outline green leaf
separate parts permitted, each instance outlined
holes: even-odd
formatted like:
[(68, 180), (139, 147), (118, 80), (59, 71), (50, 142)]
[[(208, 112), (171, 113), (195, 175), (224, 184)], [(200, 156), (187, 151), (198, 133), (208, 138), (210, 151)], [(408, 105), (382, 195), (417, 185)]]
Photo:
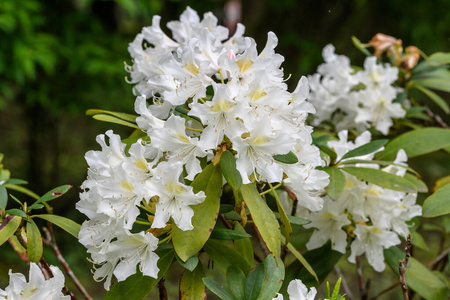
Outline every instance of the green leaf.
[(226, 275), (227, 279), (228, 287), (235, 299), (245, 299), (245, 289), (246, 277), (244, 273), (238, 268), (234, 266), (230, 266), (227, 271)]
[(330, 300), (338, 300), (339, 298), (339, 293), (341, 282), (342, 279), (340, 278), (339, 277), (334, 287)]
[[(288, 218), (290, 223), (292, 224), (299, 225), (303, 225), (311, 223), (311, 221), (307, 219), (302, 218), (294, 216), (287, 215)], [(281, 220), (281, 217), (279, 213), (278, 212), (274, 212), (274, 216), (275, 215), (277, 219)]]
[(330, 137), (330, 135), (323, 135), (316, 137), (313, 134), (312, 136), (313, 140), (313, 144), (319, 147), (325, 144), (327, 144), (326, 143)]
[(367, 168), (349, 167), (345, 167), (340, 169), (358, 178), (373, 184), (380, 186), (380, 187), (398, 191), (407, 192), (413, 193), (417, 191), (415, 184), (408, 180), (402, 177), (376, 169)]
[(86, 115), (95, 115), (102, 114), (111, 115), (118, 118), (129, 122), (133, 122), (135, 123), (137, 116), (135, 115), (125, 113), (109, 111), (105, 110), (95, 109), (90, 109), (86, 111)]
[[(246, 239), (242, 239), (236, 240), (234, 242), (235, 246), (235, 250), (243, 257), (250, 267), (253, 267), (254, 263), (254, 256), (252, 244), (250, 238), (244, 238)], [(239, 222), (235, 222), (234, 226), (234, 230), (237, 232), (241, 233), (246, 234), (245, 230)]]
[(23, 210), (14, 208), (12, 209), (6, 210), (6, 214), (7, 213), (11, 215), (14, 215), (26, 218), (27, 216), (27, 215)]
[(429, 56), (427, 60), (426, 61), (427, 64), (433, 66), (438, 66), (443, 65), (450, 64), (450, 53), (440, 52), (436, 52)]
[(11, 216), (4, 219), (3, 222), (0, 227), (0, 246), (4, 243), (15, 233), (19, 226), (21, 222), (22, 218), (19, 216)]
[(377, 164), (381, 166), (394, 166), (400, 168), (405, 169), (409, 171), (417, 176), (420, 176), (420, 174), (410, 167), (399, 164), (394, 163), (391, 161), (370, 160), (369, 160), (351, 159), (352, 160), (347, 160), (338, 164), (341, 166), (354, 165), (358, 164), (358, 167), (363, 167), (368, 164), (370, 165)]
[(81, 226), (72, 220), (61, 216), (50, 214), (38, 214), (40, 215), (35, 215), (31, 217), (37, 217), (43, 219), (52, 223), (56, 225), (64, 230), (76, 238), (78, 238), (78, 234), (80, 230)]
[(341, 159), (342, 160), (348, 158), (361, 156), (369, 154), (374, 152), (379, 149), (387, 143), (389, 141), (386, 139), (382, 139), (378, 140), (375, 140), (351, 150), (344, 155)]
[(429, 250), (427, 244), (423, 238), (418, 232), (414, 231), (412, 232), (410, 232), (411, 240), (411, 244), (415, 246), (424, 250)]
[(233, 265), (239, 268), (247, 275), (250, 271), (250, 266), (247, 262), (242, 255), (222, 241), (210, 239), (206, 243), (203, 248), (223, 273), (226, 273), (229, 267)]
[(13, 184), (18, 185), (23, 184), (27, 184), (28, 182), (24, 180), (20, 179), (19, 179), (12, 178), (7, 180), (3, 183), (6, 184)]
[[(332, 250), (329, 242), (320, 248), (308, 251), (304, 255), (305, 260), (311, 263), (311, 266), (315, 271), (320, 282), (322, 282), (333, 269), (335, 265), (343, 255), (339, 252)], [(284, 295), (286, 293), (287, 287), (291, 280), (301, 278), (304, 284), (308, 286), (319, 286), (316, 280), (304, 266), (299, 262), (299, 261), (295, 261), (286, 268), (285, 278), (283, 284), (281, 291)]]
[(231, 152), (227, 150), (227, 151), (223, 152), (220, 157), (220, 168), (221, 170), (223, 175), (231, 187), (236, 190), (239, 189), (242, 183), (242, 179), (240, 173), (237, 171), (236, 166), (236, 160), (234, 156)]
[(16, 202), (20, 205), (23, 206), (23, 204), (19, 199), (14, 196), (15, 195), (10, 194), (10, 197)]
[(195, 255), (190, 258), (185, 262), (183, 261), (176, 255), (176, 258), (177, 260), (180, 264), (182, 266), (186, 269), (192, 272), (197, 266), (199, 262), (199, 260), (197, 255)]
[(210, 238), (214, 239), (223, 240), (234, 240), (247, 238), (251, 237), (251, 235), (247, 233), (241, 233), (234, 230), (227, 229), (221, 228), (215, 228), (212, 232)]
[(8, 199), (8, 195), (6, 189), (3, 185), (0, 185), (0, 210), (5, 210), (5, 209), (7, 205)]
[(440, 97), (439, 95), (432, 91), (422, 86), (418, 85), (413, 85), (413, 87), (417, 89), (423, 93), (427, 96), (434, 102), (447, 114), (449, 114), (450, 113), (450, 109), (448, 105), (445, 100)]
[(258, 191), (253, 183), (242, 185), (240, 189), (242, 197), (250, 211), (253, 220), (261, 235), (261, 236), (269, 250), (277, 260), (280, 256), (280, 251), (279, 224), (275, 216), (272, 211), (261, 197)]
[(427, 108), (423, 107), (410, 107), (407, 111), (405, 118), (414, 118), (427, 121), (431, 121), (432, 119), (426, 113)]
[(63, 195), (73, 186), (70, 185), (64, 185), (53, 189), (45, 194), (41, 197), (34, 203), (29, 208), (29, 209), (33, 209), (37, 208), (37, 205), (41, 203), (50, 201), (62, 196)]
[(282, 204), (277, 193), (273, 188), (273, 187), (270, 182), (268, 183), (271, 189), (273, 195), (276, 201), (278, 211), (281, 218), (282, 223), (284, 227), (285, 236), (286, 242), (290, 242), (289, 241), (293, 233), (292, 226), (290, 222)]
[(345, 175), (336, 167), (324, 167), (319, 169), (322, 170), (329, 174), (330, 178), (330, 182), (329, 184), (325, 189), (326, 193), (330, 196), (331, 199), (335, 200), (340, 197), (345, 187), (346, 181)]
[(273, 157), (276, 161), (287, 164), (294, 164), (298, 162), (298, 158), (294, 153), (290, 151), (289, 153), (281, 155), (274, 155)]
[(192, 272), (188, 270), (184, 271), (180, 281), (179, 290), (179, 300), (197, 300), (206, 299), (207, 297), (205, 284), (203, 283), (202, 279), (205, 275), (203, 267), (201, 263), (199, 263), (196, 268)]
[[(447, 286), (442, 282), (438, 276), (413, 257), (410, 257), (406, 269), (406, 282), (409, 287), (422, 297), (428, 300), (439, 300), (447, 298)], [(401, 250), (396, 247), (391, 247), (391, 248), (384, 250), (385, 259), (388, 264), (395, 273), (399, 274), (398, 267), (398, 261), (405, 258), (405, 254)]]
[(428, 127), (407, 132), (393, 139), (386, 145), (385, 150), (376, 154), (376, 159), (381, 160), (393, 160), (395, 157), (399, 149), (404, 149), (408, 156), (410, 158), (433, 152), (446, 147), (450, 147), (450, 130), (441, 128)]
[(173, 226), (172, 239), (175, 251), (180, 258), (185, 261), (200, 251), (204, 244), (208, 240), (216, 222), (220, 205), (220, 197), (222, 193), (222, 175), (219, 167), (214, 167), (211, 163), (195, 178), (191, 185), (195, 194), (200, 191), (204, 191), (206, 195), (206, 199), (201, 203), (192, 207), (194, 214), (192, 218), (193, 230), (183, 231), (176, 226)]
[(203, 281), (209, 290), (219, 297), (220, 299), (227, 300), (235, 300), (233, 296), (222, 286), (214, 280), (210, 278), (206, 277), (202, 279), (204, 280)]
[(409, 173), (405, 173), (404, 178), (413, 183), (416, 187), (417, 191), (422, 193), (426, 193), (428, 192), (428, 188), (426, 184), (421, 180), (417, 178), (418, 177), (414, 175)]
[(38, 199), (40, 198), (37, 194), (26, 188), (18, 185), (12, 184), (5, 184), (4, 186), (5, 188), (14, 190), (20, 192), (33, 198), (37, 200)]
[(113, 123), (126, 126), (137, 129), (139, 128), (136, 124), (120, 119), (110, 115), (104, 114), (97, 114), (99, 115), (94, 115), (93, 118), (97, 120), (106, 122)]
[(309, 274), (313, 276), (318, 283), (319, 280), (314, 270), (310, 264), (298, 250), (290, 243), (289, 243), (286, 245), (289, 250), (297, 259), (302, 265), (309, 273)]
[(431, 77), (433, 78), (415, 79), (410, 82), (416, 87), (419, 86), (438, 90), (446, 92), (450, 92), (450, 79), (446, 78), (441, 78)]
[(333, 163), (336, 161), (337, 156), (336, 152), (332, 149), (325, 145), (323, 145), (318, 148), (330, 157), (330, 162)]
[(285, 275), (285, 271), (283, 262), (279, 259), (278, 266), (275, 260), (272, 255), (268, 255), (264, 262), (264, 279), (261, 290), (259, 294), (259, 299), (272, 299), (280, 289), (282, 285)]
[(139, 272), (129, 277), (124, 281), (118, 282), (112, 286), (111, 290), (104, 296), (103, 300), (120, 300), (124, 299), (124, 295), (126, 295), (127, 299), (142, 299), (146, 297), (157, 284), (165, 274), (172, 263), (174, 257), (174, 253), (173, 249), (158, 249), (155, 253), (159, 255), (159, 259), (157, 263), (159, 269), (158, 277), (157, 279), (147, 276), (141, 275), (143, 274)]
[(450, 213), (450, 184), (447, 184), (435, 191), (432, 195), (425, 199), (422, 210), (423, 217), (434, 217), (444, 215)]
[(247, 278), (247, 280), (245, 284), (245, 299), (248, 300), (254, 300), (258, 299), (259, 294), (262, 287), (262, 285), (264, 278), (264, 265), (261, 263), (255, 268), (251, 271)]
[(43, 246), (41, 234), (39, 229), (33, 220), (32, 219), (27, 222), (26, 226), (27, 240), (27, 249), (28, 261), (38, 263), (40, 260), (42, 256), (43, 252)]
[(360, 41), (359, 39), (354, 36), (352, 36), (352, 41), (356, 48), (361, 51), (361, 52), (367, 56), (372, 56), (372, 55), (363, 45)]

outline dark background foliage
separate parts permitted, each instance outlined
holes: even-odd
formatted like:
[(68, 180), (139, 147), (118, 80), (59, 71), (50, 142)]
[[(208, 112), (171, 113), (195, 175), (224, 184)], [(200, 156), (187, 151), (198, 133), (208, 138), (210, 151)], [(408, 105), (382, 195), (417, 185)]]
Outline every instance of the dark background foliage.
[[(130, 133), (127, 129), (95, 121), (83, 113), (91, 107), (133, 113), (134, 96), (125, 80), (124, 62), (130, 62), (126, 47), (143, 26), (150, 26), (153, 14), (162, 15), (162, 25), (178, 17), (188, 4), (200, 14), (210, 10), (223, 22), (225, 0), (194, 1), (132, 0), (103, 1), (99, 0), (0, 0), (0, 152), (5, 154), (4, 164), (14, 177), (29, 181), (29, 187), (40, 195), (60, 184), (71, 184), (75, 186), (67, 196), (54, 203), (56, 213), (82, 221), (83, 217), (74, 210), (80, 186), (86, 175), (86, 164), (83, 156), (86, 151), (99, 148), (94, 137), (110, 128), (124, 136)], [(297, 1), (293, 0), (237, 0), (242, 6), (242, 22), (246, 27), (246, 36), (254, 37), (260, 49), (265, 45), (268, 30), (275, 32), (279, 39), (279, 45), (276, 50), (285, 57), (285, 75), (292, 74), (288, 82), (292, 91), (301, 75), (311, 74), (322, 61), (321, 50), (328, 43), (334, 44), (337, 53), (349, 55), (353, 63), (361, 65), (365, 57), (352, 45), (351, 36), (356, 35), (363, 43), (379, 32), (401, 38), (404, 46), (415, 45), (428, 54), (438, 51), (450, 51), (450, 2), (445, 0), (425, 1), (354, 0), (340, 1), (310, 0)], [(14, 254), (6, 251), (8, 262), (1, 260), (0, 286), (6, 286), (5, 272), (14, 262)], [(435, 165), (428, 173), (442, 172)], [(70, 252), (69, 240), (61, 248)], [(82, 266), (89, 269), (89, 262)], [(75, 254), (73, 260), (80, 259)]]

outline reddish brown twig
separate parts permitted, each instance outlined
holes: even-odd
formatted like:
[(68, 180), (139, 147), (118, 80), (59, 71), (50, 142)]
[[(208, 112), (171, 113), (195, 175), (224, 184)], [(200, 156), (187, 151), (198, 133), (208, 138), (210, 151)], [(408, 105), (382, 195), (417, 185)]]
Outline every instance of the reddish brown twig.
[[(45, 257), (42, 257), (39, 262), (41, 266), (40, 266), (42, 271), (43, 268), (47, 272), (47, 276), (51, 277), (55, 277), (54, 276), (48, 264), (44, 258)], [(69, 295), (72, 300), (77, 300), (77, 299), (72, 292), (68, 289), (66, 285), (64, 285), (63, 290), (66, 295)], [(45, 272), (43, 272), (43, 273), (45, 277)]]
[(43, 239), (43, 241), (55, 254), (58, 261), (61, 265), (66, 273), (71, 279), (74, 283), (77, 288), (84, 297), (88, 300), (92, 300), (92, 298), (78, 279), (71, 269), (69, 265), (62, 255), (57, 245), (54, 237), (51, 223), (48, 223), (49, 228), (44, 227), (43, 229), (46, 234), (46, 239)]
[(390, 291), (396, 287), (401, 284), (399, 280), (398, 282), (396, 282), (390, 286), (381, 291), (374, 296), (369, 299), (370, 300), (374, 300), (378, 298), (380, 296)]
[(346, 295), (346, 299), (349, 300), (353, 300), (353, 296), (349, 287), (347, 283), (343, 274), (340, 269), (336, 264), (334, 267), (334, 269), (338, 277), (341, 278), (341, 283)]
[(405, 274), (406, 272), (406, 267), (408, 263), (409, 258), (411, 255), (411, 248), (412, 248), (410, 235), (408, 235), (406, 242), (405, 255), (405, 259), (399, 260), (398, 263), (399, 270), (400, 276), (400, 281), (402, 289), (403, 295), (404, 300), (409, 300), (408, 290), (407, 287)]
[(164, 285), (165, 280), (162, 278), (159, 282), (159, 296), (160, 300), (167, 300), (168, 298), (167, 291)]
[(446, 259), (450, 251), (450, 248), (447, 248), (446, 250), (441, 253), (433, 260), (427, 264), (426, 265), (427, 268), (434, 268), (438, 263), (444, 259)]
[(231, 225), (226, 219), (223, 215), (224, 214), (220, 214), (219, 217), (224, 224), (227, 228), (228, 229), (232, 229), (232, 226)]
[(363, 279), (362, 275), (362, 271), (360, 261), (360, 256), (356, 256), (357, 273), (358, 279), (358, 287), (361, 299), (362, 300), (366, 300), (367, 298), (367, 291), (364, 287)]

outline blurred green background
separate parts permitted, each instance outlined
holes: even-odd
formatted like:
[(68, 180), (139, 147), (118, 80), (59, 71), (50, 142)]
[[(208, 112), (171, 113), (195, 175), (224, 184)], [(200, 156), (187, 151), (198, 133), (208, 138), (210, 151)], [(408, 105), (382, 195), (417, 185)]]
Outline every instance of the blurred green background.
[[(124, 0), (109, 1), (97, 0), (0, 0), (0, 152), (5, 154), (4, 164), (14, 178), (29, 180), (29, 188), (41, 194), (62, 183), (75, 185), (70, 193), (54, 202), (55, 212), (82, 222), (83, 216), (74, 210), (80, 186), (86, 175), (85, 151), (99, 148), (94, 137), (110, 128), (124, 137), (131, 132), (125, 128), (96, 121), (85, 115), (87, 108), (98, 108), (133, 113), (134, 98), (130, 85), (125, 82), (124, 62), (130, 63), (127, 46), (143, 26), (150, 26), (153, 14), (162, 15), (161, 25), (178, 17), (188, 4), (200, 14), (211, 10), (223, 24), (225, 0), (204, 0), (200, 1)], [(268, 30), (275, 32), (280, 41), (276, 51), (285, 57), (285, 75), (292, 74), (288, 82), (292, 91), (301, 75), (311, 74), (322, 61), (321, 50), (327, 43), (334, 43), (337, 53), (349, 55), (353, 64), (362, 64), (365, 57), (352, 46), (351, 36), (356, 35), (363, 43), (379, 32), (401, 38), (404, 46), (415, 45), (428, 54), (438, 51), (450, 51), (450, 0), (421, 1), (357, 0), (336, 1), (314, 0), (243, 0), (234, 2), (241, 3), (241, 21), (246, 27), (246, 36), (254, 37), (261, 50), (265, 43)], [(84, 248), (74, 240), (61, 233), (61, 249), (80, 274), (91, 267), (84, 259)], [(7, 286), (7, 270), (15, 264), (14, 271), (24, 271), (16, 255), (6, 245), (0, 248), (0, 287)], [(97, 298), (103, 293), (101, 285), (93, 285), (90, 274), (84, 273), (82, 280), (88, 284)], [(436, 175), (448, 173), (448, 164), (430, 166), (426, 173)], [(430, 186), (435, 178), (430, 178)]]

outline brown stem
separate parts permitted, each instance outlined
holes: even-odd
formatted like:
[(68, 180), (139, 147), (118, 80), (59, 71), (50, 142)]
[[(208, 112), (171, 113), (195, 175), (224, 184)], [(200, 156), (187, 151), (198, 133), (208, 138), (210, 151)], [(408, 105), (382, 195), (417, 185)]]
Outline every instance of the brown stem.
[(162, 278), (159, 282), (159, 296), (160, 300), (167, 300), (168, 298), (167, 291), (164, 285), (165, 280)]
[(52, 224), (50, 223), (48, 230), (45, 226), (43, 229), (46, 234), (46, 238), (45, 240), (43, 239), (44, 243), (48, 246), (49, 246), (56, 256), (57, 259), (64, 269), (66, 273), (71, 279), (73, 281), (77, 288), (84, 297), (88, 300), (92, 300), (92, 298), (83, 286), (71, 269), (69, 265), (62, 255), (56, 243), (55, 239), (53, 235)]
[(433, 268), (441, 261), (447, 257), (450, 251), (450, 248), (447, 248), (446, 250), (441, 253), (432, 261), (427, 264), (426, 265), (427, 268)]
[(431, 111), (429, 107), (425, 106), (426, 107), (426, 111), (429, 117), (434, 118), (434, 119), (438, 125), (442, 127), (447, 129), (450, 128), (450, 126), (446, 124), (443, 120), (439, 115), (435, 114)]
[(408, 290), (407, 287), (405, 274), (406, 272), (406, 267), (408, 263), (409, 258), (411, 255), (411, 248), (412, 248), (410, 235), (408, 235), (406, 242), (405, 255), (405, 259), (400, 260), (398, 261), (398, 265), (400, 277), (400, 281), (402, 289), (403, 295), (404, 300), (409, 300)]
[(398, 282), (396, 282), (390, 286), (381, 291), (377, 294), (369, 299), (370, 300), (374, 300), (378, 298), (380, 296), (387, 292), (388, 292), (396, 287), (401, 284), (399, 280)]
[(346, 298), (349, 300), (353, 300), (353, 296), (349, 287), (345, 279), (343, 274), (340, 269), (336, 264), (334, 267), (334, 269), (338, 277), (341, 278), (341, 283), (346, 295)]
[(358, 279), (358, 287), (361, 299), (362, 300), (366, 300), (367, 298), (367, 291), (365, 290), (363, 281), (362, 272), (360, 261), (360, 256), (356, 256), (357, 273)]
[(227, 228), (228, 229), (232, 229), (232, 226), (231, 225), (226, 219), (223, 215), (224, 214), (220, 214), (219, 217), (224, 224)]

